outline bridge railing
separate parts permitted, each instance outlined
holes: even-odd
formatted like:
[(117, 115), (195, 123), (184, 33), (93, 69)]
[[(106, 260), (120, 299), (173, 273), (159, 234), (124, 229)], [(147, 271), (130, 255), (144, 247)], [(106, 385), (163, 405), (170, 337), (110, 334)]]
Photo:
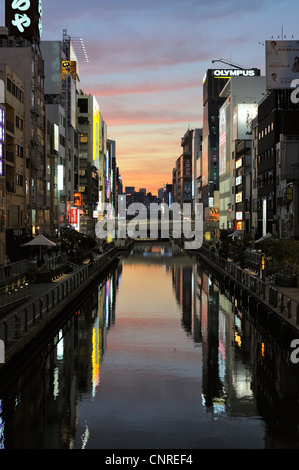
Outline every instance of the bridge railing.
[(270, 284), (244, 270), (234, 263), (219, 256), (218, 252), (213, 252), (205, 247), (201, 247), (200, 252), (214, 264), (218, 266), (249, 290), (257, 295), (266, 302), (273, 307), (280, 310), (281, 313), (286, 315), (290, 319), (294, 319), (297, 325), (299, 324), (299, 303), (295, 300), (289, 297), (275, 287), (270, 285)]

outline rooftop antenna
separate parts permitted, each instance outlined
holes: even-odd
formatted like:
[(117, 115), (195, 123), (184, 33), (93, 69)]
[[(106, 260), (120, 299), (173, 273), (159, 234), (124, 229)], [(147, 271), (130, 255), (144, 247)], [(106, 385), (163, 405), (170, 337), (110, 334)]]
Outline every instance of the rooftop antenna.
[(72, 35), (71, 39), (73, 43), (76, 50), (76, 53), (79, 60), (81, 59), (84, 60), (88, 63), (89, 63), (89, 60), (85, 45), (82, 37), (73, 37)]
[(235, 67), (235, 68), (243, 70), (247, 68), (241, 65), (237, 64), (234, 64), (236, 63), (226, 61), (222, 59), (216, 59), (211, 61), (213, 63), (217, 62), (221, 62), (227, 65)]

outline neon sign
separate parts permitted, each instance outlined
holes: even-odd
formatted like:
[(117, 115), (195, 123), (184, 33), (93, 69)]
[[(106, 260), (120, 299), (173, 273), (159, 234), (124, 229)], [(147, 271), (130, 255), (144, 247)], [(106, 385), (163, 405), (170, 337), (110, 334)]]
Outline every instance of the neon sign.
[(41, 18), (43, 13), (42, 4), (42, 0), (6, 0), (6, 4), (5, 8), (6, 14), (6, 25), (9, 30), (9, 35), (16, 36), (20, 36), (20, 34), (24, 37), (33, 37), (39, 41), (42, 33), (42, 23)]

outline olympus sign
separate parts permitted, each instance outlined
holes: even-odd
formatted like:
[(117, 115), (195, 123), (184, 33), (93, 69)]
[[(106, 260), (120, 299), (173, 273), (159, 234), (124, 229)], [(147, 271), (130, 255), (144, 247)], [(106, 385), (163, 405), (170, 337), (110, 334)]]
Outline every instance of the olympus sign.
[(215, 70), (214, 71), (214, 76), (224, 78), (222, 77), (239, 76), (254, 76), (256, 75), (256, 71), (252, 69), (251, 70), (229, 69), (219, 69)]

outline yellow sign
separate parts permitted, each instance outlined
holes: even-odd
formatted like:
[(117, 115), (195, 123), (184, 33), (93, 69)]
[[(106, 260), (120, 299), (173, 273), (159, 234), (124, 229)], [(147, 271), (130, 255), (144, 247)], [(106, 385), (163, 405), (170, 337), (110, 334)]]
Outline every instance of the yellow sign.
[(72, 77), (75, 82), (76, 78), (76, 61), (62, 61), (62, 80), (66, 79), (67, 77), (72, 76)]
[(265, 270), (266, 262), (266, 258), (264, 254), (262, 257), (262, 263), (261, 261), (262, 265), (262, 270)]

